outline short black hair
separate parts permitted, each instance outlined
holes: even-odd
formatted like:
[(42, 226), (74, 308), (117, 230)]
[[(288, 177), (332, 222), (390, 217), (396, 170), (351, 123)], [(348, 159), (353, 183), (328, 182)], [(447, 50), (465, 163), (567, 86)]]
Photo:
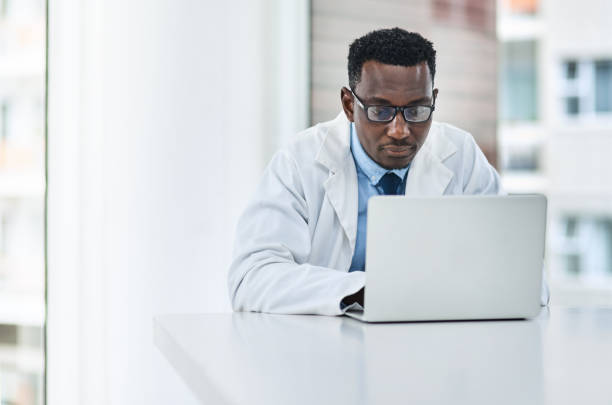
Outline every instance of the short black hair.
[(409, 66), (414, 66), (422, 62), (426, 62), (429, 68), (433, 84), (436, 66), (435, 60), (436, 52), (431, 41), (427, 40), (419, 34), (396, 27), (397, 28), (375, 30), (357, 39), (350, 45), (348, 59), (348, 71), (349, 85), (352, 90), (361, 79), (361, 72), (364, 63), (371, 60), (390, 65)]

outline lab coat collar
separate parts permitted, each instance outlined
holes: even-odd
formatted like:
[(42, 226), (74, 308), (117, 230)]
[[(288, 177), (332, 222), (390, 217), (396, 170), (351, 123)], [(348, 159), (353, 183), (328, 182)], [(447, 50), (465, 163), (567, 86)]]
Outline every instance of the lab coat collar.
[(445, 160), (457, 152), (457, 148), (445, 135), (442, 125), (436, 122), (433, 122), (425, 143), (412, 161), (411, 166), (406, 182), (406, 190), (405, 194), (409, 196), (438, 196), (443, 195), (454, 174), (444, 163)]
[[(427, 140), (412, 162), (410, 170), (408, 174), (406, 191), (406, 195), (442, 195), (453, 176), (453, 172), (444, 165), (444, 161), (457, 152), (457, 148), (445, 135), (441, 124), (433, 121)], [(350, 123), (342, 111), (334, 120), (320, 124), (323, 132), (323, 140), (315, 160), (330, 170), (330, 178), (340, 174), (356, 181), (357, 177), (349, 175), (348, 170), (356, 171), (350, 150)]]
[[(356, 168), (350, 150), (350, 123), (342, 111), (334, 120), (320, 124), (323, 135), (323, 140), (315, 160), (329, 170), (329, 177), (324, 184), (326, 193), (353, 248), (355, 243), (357, 228), (358, 194), (358, 186)], [(447, 139), (440, 124), (433, 122), (426, 142), (413, 160), (406, 182), (406, 195), (417, 196), (431, 196), (442, 195), (454, 175), (452, 171), (444, 165), (443, 161), (457, 152), (455, 145)]]

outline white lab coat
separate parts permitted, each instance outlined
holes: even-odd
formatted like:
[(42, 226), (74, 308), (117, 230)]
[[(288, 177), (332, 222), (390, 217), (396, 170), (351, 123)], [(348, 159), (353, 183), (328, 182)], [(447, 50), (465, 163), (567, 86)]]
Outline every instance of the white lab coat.
[[(274, 313), (339, 315), (344, 312), (340, 307), (340, 301), (365, 286), (365, 272), (348, 272), (354, 252), (357, 231), (358, 185), (356, 169), (350, 149), (349, 122), (342, 111), (334, 120), (316, 125), (300, 133), (272, 158), (253, 197), (238, 222), (233, 259), (228, 276), (228, 286), (232, 308), (237, 311), (257, 311)], [(501, 194), (499, 175), (489, 163), (469, 133), (447, 124), (433, 122), (427, 140), (412, 162), (406, 182), (406, 196), (432, 196), (448, 194)]]

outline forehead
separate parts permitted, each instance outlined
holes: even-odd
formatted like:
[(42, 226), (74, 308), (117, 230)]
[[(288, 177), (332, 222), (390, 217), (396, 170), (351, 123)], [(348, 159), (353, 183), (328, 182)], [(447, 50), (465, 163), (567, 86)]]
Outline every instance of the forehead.
[(378, 98), (392, 101), (398, 105), (406, 104), (415, 99), (432, 97), (432, 85), (430, 73), (427, 63), (423, 62), (417, 65), (408, 67), (384, 64), (376, 61), (368, 61), (363, 64), (361, 78), (356, 87), (357, 93), (364, 98)]

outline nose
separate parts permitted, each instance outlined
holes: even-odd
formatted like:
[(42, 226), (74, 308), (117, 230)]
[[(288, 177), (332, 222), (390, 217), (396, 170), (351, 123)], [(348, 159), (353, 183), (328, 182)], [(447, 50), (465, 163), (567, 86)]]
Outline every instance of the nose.
[(405, 120), (401, 111), (398, 112), (392, 121), (388, 125), (387, 135), (392, 138), (397, 140), (401, 140), (409, 136), (411, 132), (410, 127), (406, 120)]

